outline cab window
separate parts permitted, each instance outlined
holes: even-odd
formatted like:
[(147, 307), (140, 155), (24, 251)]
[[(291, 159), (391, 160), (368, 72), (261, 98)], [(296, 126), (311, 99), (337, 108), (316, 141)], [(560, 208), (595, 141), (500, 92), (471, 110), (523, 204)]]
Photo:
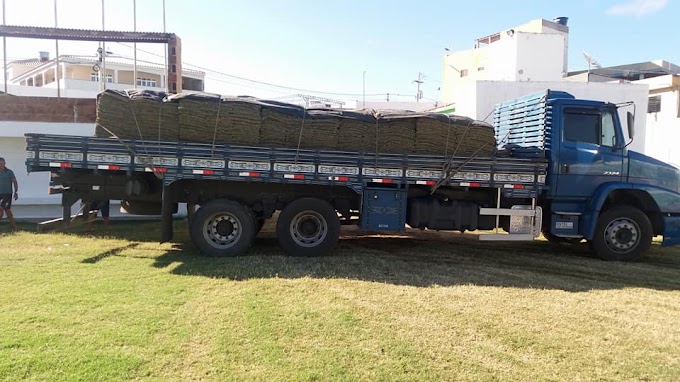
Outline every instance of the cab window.
[(599, 144), (601, 138), (600, 129), (601, 118), (600, 113), (587, 111), (566, 110), (564, 114), (563, 125), (563, 136), (566, 141), (582, 142), (594, 144)]

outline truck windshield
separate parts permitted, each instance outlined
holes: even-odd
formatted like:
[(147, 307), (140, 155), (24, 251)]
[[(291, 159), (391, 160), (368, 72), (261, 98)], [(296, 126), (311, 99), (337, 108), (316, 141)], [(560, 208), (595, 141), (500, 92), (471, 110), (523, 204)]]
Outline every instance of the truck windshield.
[(602, 119), (601, 146), (614, 147), (616, 146), (616, 138), (613, 114), (611, 111), (604, 111), (602, 114)]

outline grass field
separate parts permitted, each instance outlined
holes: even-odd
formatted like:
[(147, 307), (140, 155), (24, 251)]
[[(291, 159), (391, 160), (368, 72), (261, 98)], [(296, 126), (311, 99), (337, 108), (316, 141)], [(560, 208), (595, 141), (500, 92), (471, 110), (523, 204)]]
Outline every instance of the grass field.
[(524, 381), (555, 380), (570, 381), (615, 380), (680, 381), (680, 249), (654, 247), (641, 263), (607, 263), (588, 257), (587, 246), (555, 246), (545, 242), (502, 244), (481, 243), (465, 235), (428, 232), (382, 237), (347, 231), (334, 255), (320, 258), (291, 258), (283, 256), (270, 232), (261, 234), (248, 257), (215, 259), (197, 256), (181, 223), (177, 228), (177, 243), (157, 245), (158, 229), (156, 222), (114, 223), (110, 236), (88, 235), (79, 232), (40, 234), (28, 232), (0, 233), (0, 380), (149, 380), (286, 381), (299, 380), (366, 381), (427, 380)]

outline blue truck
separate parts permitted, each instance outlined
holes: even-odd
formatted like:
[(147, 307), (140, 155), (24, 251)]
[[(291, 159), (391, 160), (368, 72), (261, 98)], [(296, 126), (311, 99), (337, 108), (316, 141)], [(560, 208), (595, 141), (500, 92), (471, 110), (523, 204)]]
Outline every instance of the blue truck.
[(428, 156), (201, 144), (184, 142), (154, 142), (60, 135), (26, 134), (28, 172), (51, 171), (51, 192), (62, 194), (64, 221), (68, 221), (74, 202), (119, 199), (122, 207), (132, 214), (160, 215), (161, 242), (172, 241), (174, 216), (180, 203), (187, 204), (190, 238), (203, 254), (211, 256), (237, 256), (247, 252), (263, 223), (279, 212), (276, 228), (279, 245), (291, 256), (316, 256), (330, 252), (339, 239), (341, 225), (356, 225), (365, 229), (381, 231), (403, 231), (407, 225), (412, 228), (451, 231), (492, 231), (478, 235), (480, 240), (533, 240), (542, 234), (549, 241), (569, 244), (587, 241), (595, 254), (604, 260), (627, 261), (636, 260), (650, 247), (653, 236), (663, 235), (663, 247), (680, 243), (680, 174), (677, 168), (627, 149), (634, 136), (634, 113), (626, 112), (627, 139), (617, 110), (625, 105), (578, 99), (565, 92), (550, 90), (499, 104), (492, 115), (498, 149), (493, 157)]

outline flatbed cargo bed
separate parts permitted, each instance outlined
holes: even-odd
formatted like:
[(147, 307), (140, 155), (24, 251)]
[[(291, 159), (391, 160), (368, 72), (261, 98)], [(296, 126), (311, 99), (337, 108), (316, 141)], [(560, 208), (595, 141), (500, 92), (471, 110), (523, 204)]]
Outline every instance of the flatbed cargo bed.
[(360, 193), (368, 184), (390, 184), (400, 188), (409, 185), (503, 188), (515, 196), (533, 196), (544, 186), (547, 162), (540, 158), (520, 158), (499, 156), (487, 158), (386, 154), (316, 150), (299, 150), (282, 148), (223, 145), (177, 142), (156, 142), (61, 135), (26, 134), (27, 150), (27, 168), (29, 172), (50, 171), (61, 169), (76, 169), (96, 171), (154, 172), (166, 185), (181, 179), (200, 179), (347, 186)]

